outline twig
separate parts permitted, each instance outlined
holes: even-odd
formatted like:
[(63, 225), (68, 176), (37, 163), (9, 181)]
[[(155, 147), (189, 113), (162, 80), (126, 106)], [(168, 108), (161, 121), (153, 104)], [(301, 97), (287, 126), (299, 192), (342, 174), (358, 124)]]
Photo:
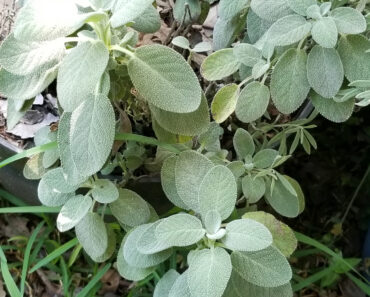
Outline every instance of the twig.
[(366, 180), (367, 177), (370, 173), (370, 166), (369, 166), (356, 189), (346, 210), (341, 220), (341, 224), (343, 224), (349, 212), (353, 205), (353, 204), (359, 193), (359, 192), (363, 185)]

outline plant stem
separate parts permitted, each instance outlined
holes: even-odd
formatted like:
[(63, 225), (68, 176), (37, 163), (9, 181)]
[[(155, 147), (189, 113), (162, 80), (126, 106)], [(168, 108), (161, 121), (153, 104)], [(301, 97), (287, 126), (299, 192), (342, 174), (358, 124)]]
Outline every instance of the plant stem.
[(248, 77), (241, 82), (238, 86), (240, 88), (245, 84), (251, 80), (252, 78), (253, 80), (253, 76), (250, 76)]
[(362, 178), (353, 195), (348, 206), (347, 207), (346, 211), (343, 216), (341, 220), (341, 224), (343, 224), (349, 212), (352, 207), (354, 202), (358, 195), (363, 185), (366, 180), (366, 179), (370, 173), (370, 166), (369, 166), (366, 171)]
[(114, 45), (110, 47), (111, 50), (115, 50), (123, 53), (133, 58), (134, 56), (135, 58), (135, 54), (129, 50), (118, 45)]

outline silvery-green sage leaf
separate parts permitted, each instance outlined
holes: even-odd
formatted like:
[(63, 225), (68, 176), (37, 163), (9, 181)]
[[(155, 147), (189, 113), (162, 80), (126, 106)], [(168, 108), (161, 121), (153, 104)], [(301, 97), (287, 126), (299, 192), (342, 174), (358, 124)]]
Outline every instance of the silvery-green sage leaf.
[(199, 190), (198, 196), (200, 211), (200, 213), (204, 218), (210, 210), (215, 210), (219, 212), (223, 220), (227, 219), (230, 215), (234, 209), (237, 197), (237, 185), (233, 174), (227, 167), (222, 165), (218, 165), (209, 170), (202, 180)]
[(190, 49), (190, 43), (188, 39), (182, 36), (178, 36), (176, 37), (172, 40), (172, 44), (178, 47), (185, 49)]
[(304, 50), (293, 49), (289, 49), (281, 56), (272, 73), (270, 87), (272, 100), (279, 111), (285, 114), (289, 114), (298, 109), (307, 97), (310, 87), (307, 77), (307, 55)]
[(44, 71), (55, 65), (57, 65), (62, 58), (65, 52), (65, 48), (63, 40), (59, 39), (51, 41), (41, 42), (25, 42), (15, 39), (13, 32), (4, 40), (0, 48), (0, 65), (6, 70), (16, 75), (24, 76), (33, 73), (39, 73)]
[(144, 11), (145, 12), (135, 19), (134, 19), (133, 23), (132, 28), (140, 32), (145, 33), (153, 33), (159, 30), (161, 25), (161, 19), (159, 13), (155, 7), (151, 5)]
[(270, 92), (268, 87), (263, 84), (256, 81), (249, 84), (241, 91), (237, 104), (235, 112), (238, 119), (245, 123), (249, 123), (254, 121), (262, 117), (266, 110), (268, 106), (270, 98)]
[(186, 151), (181, 153), (176, 161), (175, 172), (175, 181), (177, 192), (182, 201), (191, 209), (199, 213), (200, 212), (199, 197), (200, 186), (203, 178), (214, 165), (209, 159), (201, 154), (194, 151)]
[(201, 42), (197, 44), (196, 44), (192, 50), (193, 51), (197, 53), (206, 52), (212, 51), (212, 44), (208, 42)]
[(211, 81), (220, 80), (234, 73), (239, 69), (240, 63), (234, 54), (232, 49), (222, 49), (212, 54), (206, 58), (202, 64), (201, 68), (201, 72), (204, 78)]
[(76, 195), (78, 196), (73, 197), (66, 202), (62, 208), (57, 218), (57, 227), (60, 232), (64, 232), (69, 230), (76, 226), (83, 218), (87, 213), (92, 205), (92, 199), (88, 196)]
[(271, 183), (267, 183), (266, 191), (265, 196), (267, 200), (273, 209), (280, 214), (286, 217), (293, 218), (298, 216), (300, 212), (300, 202), (298, 196), (298, 194), (294, 195), (288, 191), (281, 181), (277, 179), (271, 192)]
[(247, 198), (249, 203), (256, 203), (264, 196), (266, 189), (266, 185), (264, 179), (261, 177), (255, 177), (247, 175), (242, 179), (242, 187), (243, 195)]
[(225, 20), (230, 20), (238, 16), (242, 10), (246, 7), (249, 1), (247, 0), (236, 0), (231, 2), (227, 0), (222, 0), (220, 1), (219, 12), (219, 17)]
[(137, 244), (138, 245), (136, 245), (139, 252), (139, 253), (146, 254), (152, 254), (160, 252), (165, 250), (171, 247), (172, 245), (168, 242), (159, 238), (157, 238), (156, 234), (156, 230), (159, 224), (163, 223), (163, 219), (156, 221), (149, 225), (145, 232), (144, 231), (138, 239)]
[(70, 124), (72, 113), (68, 112), (64, 112), (59, 120), (57, 140), (62, 169), (67, 182), (70, 184), (75, 185), (79, 184), (85, 181), (88, 177), (85, 177), (80, 174), (74, 161), (72, 155), (70, 143)]
[(90, 40), (79, 44), (63, 59), (58, 73), (57, 86), (58, 99), (65, 112), (66, 111), (72, 112), (85, 100), (93, 93), (96, 86), (99, 82), (107, 66), (109, 58), (109, 52), (102, 41)]
[(293, 44), (300, 41), (302, 39), (307, 36), (311, 29), (312, 25), (303, 17), (299, 15), (289, 15), (280, 19), (273, 24), (268, 30), (267, 35), (267, 41), (275, 46), (285, 46)]
[(255, 150), (255, 146), (254, 141), (250, 133), (242, 128), (238, 128), (235, 133), (234, 136), (233, 141), (233, 145), (239, 159), (242, 160), (249, 155), (251, 156), (254, 154)]
[(292, 229), (289, 226), (278, 220), (272, 215), (268, 213), (261, 211), (255, 212), (249, 212), (242, 216), (246, 219), (251, 219), (259, 222), (267, 227), (271, 233), (273, 238), (273, 242), (272, 244), (282, 252), (285, 257), (290, 257), (297, 247), (297, 240)]
[(167, 271), (156, 285), (153, 295), (153, 297), (168, 297), (172, 287), (180, 275), (176, 270), (170, 269), (172, 270)]
[(220, 213), (216, 210), (211, 210), (207, 212), (208, 213), (204, 216), (203, 221), (204, 225), (207, 231), (207, 233), (211, 234), (215, 234), (220, 228), (221, 227), (222, 219)]
[(176, 156), (169, 156), (164, 162), (162, 166), (161, 173), (161, 179), (162, 187), (168, 199), (175, 205), (183, 209), (188, 210), (189, 208), (182, 200), (177, 191), (175, 179), (175, 172), (176, 162), (178, 157)]
[(110, 181), (106, 179), (104, 180), (98, 180), (94, 182), (94, 187), (91, 192), (92, 197), (97, 201), (101, 203), (111, 203), (115, 201), (119, 198), (119, 192), (115, 184)]
[(253, 158), (253, 162), (256, 167), (259, 168), (263, 169), (268, 168), (272, 166), (276, 158), (278, 157), (279, 153), (278, 151), (271, 149), (266, 149), (259, 151)]
[(27, 100), (32, 98), (36, 96), (42, 92), (48, 86), (54, 81), (57, 75), (58, 66), (54, 66), (42, 72), (37, 72), (33, 73), (23, 76), (13, 74), (9, 72), (4, 69), (0, 69), (0, 94), (8, 98), (15, 98), (18, 100)]
[(250, 252), (262, 250), (266, 248), (271, 245), (273, 240), (270, 231), (262, 224), (256, 221), (249, 219), (240, 219), (238, 220), (234, 220), (227, 224), (226, 229), (226, 236), (222, 240), (226, 248), (230, 249), (234, 251), (248, 251)]
[(307, 65), (307, 74), (308, 80), (311, 86), (317, 93), (326, 98), (331, 98), (335, 96), (339, 90), (342, 85), (344, 77), (344, 73), (343, 66), (341, 59), (338, 53), (335, 49), (331, 48), (324, 48), (318, 45), (316, 45), (310, 52), (308, 56)]
[(334, 20), (339, 32), (343, 34), (358, 34), (364, 32), (366, 29), (366, 20), (364, 16), (357, 10), (350, 7), (340, 7), (331, 11), (330, 15)]
[(251, 7), (252, 9), (260, 18), (268, 20), (275, 21), (282, 18), (283, 17), (291, 14), (294, 13), (289, 7), (286, 0), (252, 0), (251, 3)]
[(274, 21), (269, 20), (261, 18), (252, 10), (248, 10), (247, 21), (247, 28), (248, 28), (247, 32), (249, 39), (252, 43), (256, 43), (268, 30), (274, 22)]
[(215, 248), (202, 250), (197, 253), (196, 258), (189, 266), (187, 278), (190, 291), (192, 296), (203, 297), (221, 297), (225, 290), (228, 282), (230, 278), (232, 269), (230, 255), (222, 248), (217, 247)]
[(42, 177), (47, 171), (42, 165), (42, 154), (36, 154), (28, 159), (23, 170), (23, 174), (25, 178), (33, 180), (37, 180), (42, 178)]
[(119, 198), (113, 202), (109, 204), (111, 210), (116, 219), (126, 225), (132, 227), (140, 225), (145, 223), (149, 221), (150, 215), (150, 210), (145, 200), (136, 193), (130, 190), (126, 189), (119, 189)]
[(161, 109), (171, 112), (178, 113), (188, 113), (197, 110), (200, 106), (202, 94), (201, 88), (198, 80), (192, 69), (183, 57), (175, 51), (167, 47), (159, 45), (149, 45), (138, 48), (132, 56), (128, 64), (128, 69), (130, 77), (137, 91), (150, 103)]
[(110, 258), (111, 258), (114, 253), (116, 250), (116, 235), (114, 231), (110, 226), (109, 224), (105, 224), (107, 232), (108, 240), (108, 245), (106, 251), (100, 256), (91, 259), (94, 259), (92, 260), (98, 263), (102, 263), (106, 261)]
[(33, 0), (31, 1), (27, 1), (20, 11), (14, 25), (14, 34), (17, 39), (27, 41), (41, 41), (52, 40), (70, 35), (83, 25), (86, 21), (99, 19), (105, 16), (98, 12), (93, 12), (84, 14), (80, 14), (74, 0)]
[(323, 97), (317, 94), (312, 94), (311, 99), (312, 103), (315, 108), (322, 116), (331, 121), (337, 123), (345, 122), (349, 119), (353, 112), (355, 104), (355, 99), (353, 98), (348, 100), (344, 102), (336, 102), (332, 99), (323, 98)]
[(71, 129), (70, 136), (70, 147), (73, 160), (81, 176), (88, 176), (93, 174), (101, 169), (109, 156), (113, 145), (115, 133), (115, 117), (113, 108), (108, 98), (102, 94), (91, 95), (72, 113), (70, 125)]
[(292, 273), (290, 265), (284, 256), (279, 250), (272, 246), (271, 246), (263, 250), (254, 252), (232, 252), (231, 259), (233, 268), (239, 276), (248, 282), (261, 287), (278, 287), (286, 284), (292, 279)]
[(92, 259), (102, 256), (106, 252), (108, 245), (108, 239), (107, 230), (103, 220), (102, 220), (101, 216), (96, 213), (88, 212), (84, 217), (75, 227), (76, 236), (86, 252)]
[(224, 297), (242, 297), (246, 296), (261, 297), (293, 297), (293, 291), (290, 283), (281, 286), (275, 287), (270, 288), (266, 287), (257, 286), (249, 282), (244, 279), (233, 269), (232, 275), (225, 293)]
[(204, 236), (205, 232), (203, 228), (200, 220), (194, 216), (188, 214), (184, 214), (180, 213), (169, 217), (164, 219), (163, 221), (159, 223), (155, 230), (155, 235), (159, 241), (170, 245), (171, 246), (179, 246), (179, 247), (192, 245), (199, 241)]
[(286, 1), (289, 7), (295, 12), (303, 16), (306, 16), (307, 14), (307, 8), (318, 3), (317, 2), (316, 0), (288, 0)]
[(196, 111), (188, 113), (175, 113), (166, 111), (158, 108), (153, 105), (150, 106), (151, 111), (153, 116), (158, 123), (162, 127), (166, 130), (174, 134), (186, 136), (194, 136), (199, 135), (207, 131), (210, 124), (210, 119), (207, 99), (202, 94), (202, 100), (200, 105)]
[(152, 5), (153, 0), (120, 0), (122, 1), (117, 1), (113, 7), (113, 12), (112, 16), (110, 20), (113, 28), (117, 28), (135, 20), (143, 14), (144, 14), (148, 7)]
[(338, 38), (338, 32), (336, 24), (332, 17), (324, 17), (323, 18), (316, 20), (313, 25), (311, 33), (314, 40), (317, 43), (321, 46), (327, 48), (333, 48), (336, 46)]
[(342, 36), (339, 43), (338, 47), (338, 51), (344, 68), (344, 73), (347, 79), (351, 82), (358, 80), (370, 80), (370, 52), (366, 52), (370, 47), (370, 41), (365, 36), (359, 35), (349, 35), (347, 36)]
[(172, 249), (168, 249), (157, 253), (151, 254), (143, 254), (138, 251), (137, 247), (137, 243), (141, 236), (152, 224), (145, 224), (147, 225), (142, 225), (132, 230), (127, 237), (124, 245), (123, 252), (124, 258), (127, 263), (132, 266), (139, 268), (148, 268), (157, 265), (161, 263), (170, 257), (172, 253)]
[(178, 277), (171, 289), (168, 297), (192, 297), (192, 295), (191, 295), (188, 283), (188, 270)]
[(123, 240), (120, 248), (117, 255), (117, 269), (120, 275), (126, 279), (132, 281), (139, 281), (144, 279), (149, 275), (154, 272), (156, 267), (140, 268), (129, 265), (125, 259), (124, 258), (123, 251), (126, 238), (123, 239)]
[(241, 63), (247, 66), (252, 67), (257, 63), (259, 62), (262, 57), (262, 55), (261, 51), (252, 45), (251, 45), (247, 43), (243, 43), (236, 45), (234, 48), (234, 54), (240, 63)]
[(230, 84), (221, 88), (216, 94), (212, 102), (211, 108), (211, 112), (214, 119), (217, 123), (221, 123), (225, 121), (235, 110), (239, 93), (239, 89), (238, 85), (234, 84)]

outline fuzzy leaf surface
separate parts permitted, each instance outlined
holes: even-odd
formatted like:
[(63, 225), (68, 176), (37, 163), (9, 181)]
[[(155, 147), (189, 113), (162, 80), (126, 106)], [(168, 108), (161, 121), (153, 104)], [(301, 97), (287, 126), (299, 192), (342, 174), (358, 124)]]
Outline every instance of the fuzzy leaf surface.
[(202, 64), (201, 68), (201, 72), (203, 77), (210, 81), (220, 80), (234, 73), (239, 69), (240, 63), (234, 54), (233, 49), (224, 49), (217, 51), (206, 58)]
[(240, 220), (235, 220), (227, 224), (226, 229), (226, 236), (222, 240), (222, 241), (228, 249), (235, 251), (250, 251), (250, 252), (262, 250), (266, 248), (272, 244), (272, 236), (269, 230), (262, 224), (256, 221), (249, 219), (238, 219)]
[(155, 230), (155, 234), (159, 242), (165, 243), (171, 246), (188, 246), (194, 244), (204, 237), (205, 231), (200, 220), (194, 216), (187, 214), (179, 214), (173, 215), (165, 219), (157, 226)]
[(212, 249), (205, 249), (198, 252), (196, 256), (196, 260), (192, 261), (189, 267), (187, 279), (190, 291), (192, 296), (203, 297), (221, 297), (226, 288), (228, 282), (230, 278), (232, 269), (230, 255), (222, 248), (217, 247)]
[(10, 34), (3, 42), (0, 48), (0, 65), (6, 70), (17, 75), (25, 75), (45, 70), (45, 64), (47, 69), (52, 65), (58, 64), (65, 52), (65, 48), (63, 40), (59, 39), (45, 42), (23, 42), (15, 39), (14, 34)]
[(95, 258), (99, 257), (103, 255), (107, 249), (108, 245), (108, 239), (107, 230), (103, 220), (102, 220), (101, 216), (96, 213), (88, 212), (84, 217), (75, 227), (76, 235), (80, 243), (83, 247), (86, 252), (90, 257)]
[(223, 220), (229, 217), (233, 210), (234, 210), (237, 197), (237, 185), (233, 174), (227, 167), (222, 165), (218, 165), (209, 170), (202, 180), (199, 190), (198, 198), (199, 202), (200, 212), (203, 217), (211, 210), (215, 210), (219, 212)]
[(292, 270), (286, 258), (274, 247), (271, 246), (263, 250), (254, 252), (233, 252), (231, 255), (231, 259), (233, 268), (239, 275), (242, 278), (246, 281), (261, 287), (278, 287), (284, 285), (290, 281), (292, 277)]
[(262, 117), (266, 110), (268, 106), (270, 98), (270, 92), (268, 87), (263, 84), (259, 82), (255, 81), (247, 85), (241, 92), (237, 103), (236, 110), (236, 115), (238, 119), (245, 123), (249, 123), (254, 121)]
[(91, 95), (72, 113), (71, 120), (70, 148), (74, 162), (80, 175), (84, 176), (88, 176), (93, 174), (100, 170), (103, 166), (111, 152), (114, 140), (115, 132), (115, 117), (113, 108), (108, 98), (102, 94), (95, 95)]
[(285, 114), (290, 114), (299, 108), (307, 97), (310, 87), (307, 77), (307, 71), (306, 67), (307, 63), (307, 54), (302, 50), (294, 49), (290, 49), (281, 56), (272, 73), (270, 89), (271, 87), (271, 96), (275, 105), (279, 111)]
[(113, 215), (122, 223), (131, 227), (137, 226), (145, 223), (149, 221), (150, 215), (150, 210), (147, 203), (143, 198), (133, 191), (126, 189), (121, 188), (117, 191), (119, 191), (119, 198), (113, 202), (109, 204), (111, 210)]
[(90, 98), (101, 78), (107, 66), (109, 58), (109, 53), (102, 41), (90, 40), (79, 44), (63, 59), (58, 74), (57, 92), (59, 101), (64, 110), (72, 112), (85, 100)]
[(211, 112), (214, 119), (217, 123), (221, 123), (225, 121), (235, 110), (238, 98), (239, 92), (238, 85), (234, 84), (230, 84), (221, 88), (216, 94), (212, 102), (211, 108)]
[(88, 196), (76, 195), (78, 196), (73, 197), (66, 202), (62, 208), (57, 218), (57, 227), (60, 232), (64, 232), (69, 230), (76, 226), (83, 218), (86, 215), (92, 204), (92, 199)]
[(259, 222), (267, 227), (271, 233), (273, 238), (273, 246), (279, 249), (282, 254), (286, 257), (290, 257), (297, 247), (297, 240), (292, 230), (289, 226), (278, 220), (272, 215), (268, 213), (261, 211), (255, 212), (249, 212), (242, 216), (246, 219), (251, 219)]
[(335, 96), (339, 90), (343, 82), (344, 76), (344, 72), (343, 67), (340, 56), (336, 50), (331, 48), (324, 48), (318, 45), (316, 45), (310, 52), (308, 56), (307, 65), (307, 74), (308, 80), (311, 86), (317, 93), (326, 98), (331, 98)]
[(167, 47), (159, 45), (149, 45), (138, 48), (128, 64), (128, 69), (130, 77), (135, 87), (142, 96), (150, 103), (161, 109), (171, 112), (178, 113), (188, 113), (197, 110), (201, 102), (202, 92), (197, 78), (192, 69), (182, 56), (175, 51)]
[(176, 162), (175, 171), (175, 178), (176, 188), (180, 198), (189, 208), (199, 213), (200, 211), (199, 198), (199, 194), (201, 182), (210, 169), (214, 166), (212, 162), (206, 157), (194, 151), (185, 151), (180, 154)]

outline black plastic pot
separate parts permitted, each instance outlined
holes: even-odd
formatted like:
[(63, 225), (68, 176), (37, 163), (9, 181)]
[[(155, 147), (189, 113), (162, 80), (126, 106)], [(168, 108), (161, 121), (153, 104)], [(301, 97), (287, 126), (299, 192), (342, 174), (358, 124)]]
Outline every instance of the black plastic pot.
[[(19, 198), (28, 204), (33, 205), (39, 205), (40, 203), (37, 197), (37, 189), (38, 181), (34, 181), (25, 179), (23, 175), (23, 170), (26, 160), (27, 159), (23, 159), (16, 162), (10, 164), (0, 169), (0, 185), (7, 191), (15, 196)], [(21, 151), (21, 150), (6, 141), (2, 138), (0, 138), (0, 161), (2, 161)]]
[[(23, 176), (23, 169), (27, 159), (23, 159), (10, 164), (0, 169), (0, 185), (7, 191), (30, 205), (40, 205), (37, 194), (38, 181), (28, 180)], [(154, 207), (159, 214), (162, 214), (169, 210), (172, 206), (166, 197), (161, 186), (159, 177), (143, 177), (136, 181), (129, 184), (128, 188), (136, 192), (140, 195)], [(1, 138), (0, 139), (0, 161), (4, 160), (21, 151), (21, 150)]]

